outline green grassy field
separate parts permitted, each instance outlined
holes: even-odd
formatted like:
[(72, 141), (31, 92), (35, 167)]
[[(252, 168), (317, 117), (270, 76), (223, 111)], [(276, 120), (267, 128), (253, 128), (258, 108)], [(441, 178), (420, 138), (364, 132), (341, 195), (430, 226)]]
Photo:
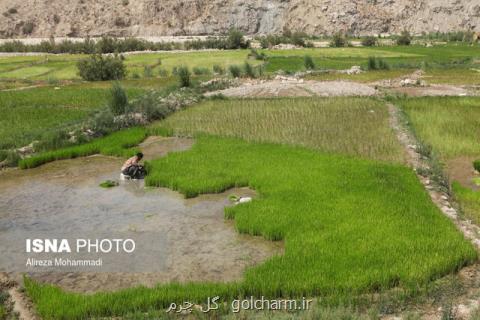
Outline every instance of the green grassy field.
[[(218, 65), (224, 68), (236, 64), (241, 65), (247, 60), (248, 50), (231, 50), (227, 51), (205, 51), (176, 53), (174, 52), (133, 54), (124, 56), (129, 79), (135, 74), (143, 78), (145, 66), (150, 66), (154, 76), (158, 76), (160, 68), (166, 70), (171, 73), (173, 67), (184, 65), (190, 68), (199, 67), (209, 68), (211, 73), (213, 65)], [(0, 57), (0, 80), (13, 79), (20, 79), (41, 80), (56, 79), (60, 80), (69, 79), (79, 79), (76, 66), (77, 61), (85, 57), (81, 55), (63, 55), (42, 55), (31, 57)], [(251, 63), (255, 65), (261, 63), (252, 59)]]
[[(458, 157), (478, 157), (480, 160), (480, 127), (479, 123), (480, 115), (480, 98), (476, 97), (469, 98), (447, 97), (440, 98), (424, 98), (406, 99), (398, 102), (406, 112), (415, 132), (420, 140), (431, 147), (435, 156), (439, 158), (443, 163)], [(478, 223), (480, 222), (480, 193), (462, 185), (458, 182), (452, 181), (452, 188), (454, 195), (464, 214)]]
[(213, 294), (226, 299), (236, 296), (296, 297), (307, 296), (335, 297), (339, 299), (399, 286), (407, 290), (417, 290), (433, 279), (443, 276), (476, 259), (476, 251), (434, 205), (412, 171), (405, 167), (320, 153), (299, 147), (270, 144), (250, 143), (237, 139), (202, 136), (190, 151), (170, 154), (165, 158), (152, 161), (149, 165), (150, 172), (146, 183), (151, 186), (164, 186), (181, 192), (190, 198), (200, 193), (220, 192), (234, 186), (248, 186), (258, 191), (259, 197), (250, 203), (226, 209), (226, 218), (235, 219), (236, 229), (242, 233), (261, 235), (268, 240), (285, 240), (285, 253), (247, 270), (243, 281), (229, 284), (211, 283), (174, 284), (159, 286), (153, 289), (139, 288), (129, 289), (114, 293), (100, 293), (87, 296), (63, 292), (51, 286), (27, 281), (26, 288), (41, 315), (46, 318), (76, 318), (119, 315), (133, 311), (167, 307), (171, 302), (202, 301)]
[[(6, 149), (16, 147), (21, 147), (32, 142), (50, 130), (61, 128), (80, 122), (95, 110), (105, 107), (108, 97), (111, 83), (102, 83), (109, 86), (104, 88), (97, 88), (93, 86), (82, 85), (62, 86), (58, 91), (53, 87), (45, 87), (14, 91), (0, 91), (0, 112), (2, 116), (0, 120), (0, 149)], [(132, 87), (127, 87), (128, 95), (132, 98), (142, 93), (144, 89)]]
[(428, 66), (435, 69), (441, 69), (447, 66), (460, 68), (458, 72), (469, 72), (467, 66), (478, 67), (480, 55), (478, 46), (458, 45), (449, 44), (430, 48), (422, 46), (402, 46), (382, 47), (348, 48), (332, 48), (289, 50), (264, 51), (269, 58), (266, 67), (267, 72), (273, 72), (281, 69), (285, 71), (292, 72), (298, 71), (304, 69), (303, 59), (305, 55), (311, 55), (318, 69), (346, 69), (355, 65), (366, 67), (367, 63), (369, 57), (383, 58), (392, 68), (408, 69)]
[(131, 128), (131, 129), (115, 132), (109, 135), (84, 144), (69, 147), (45, 152), (28, 158), (22, 159), (19, 164), (19, 167), (23, 169), (33, 168), (52, 161), (64, 159), (69, 159), (96, 154), (101, 154), (122, 157), (126, 157), (139, 151), (135, 146), (142, 142), (147, 136), (147, 131), (143, 128)]
[(374, 159), (399, 162), (403, 160), (402, 152), (394, 134), (388, 125), (388, 112), (384, 105), (381, 101), (369, 98), (334, 98), (330, 99), (308, 98), (292, 98), (288, 99), (273, 99), (211, 100), (193, 108), (176, 113), (165, 121), (152, 125), (153, 128), (160, 127), (180, 135), (192, 135), (198, 132), (224, 136), (237, 137), (250, 141), (283, 143), (304, 146), (323, 151), (357, 156)]
[[(242, 281), (230, 283), (197, 283), (160, 285), (152, 289), (134, 288), (117, 292), (86, 295), (67, 293), (53, 286), (26, 281), (27, 292), (44, 318), (65, 318), (72, 319), (115, 316), (164, 308), (172, 302), (192, 301), (199, 302), (210, 296), (220, 295), (225, 301), (240, 296), (292, 297), (313, 296), (324, 298), (331, 303), (350, 300), (363, 293), (381, 292), (392, 287), (399, 287), (407, 292), (415, 292), (428, 285), (432, 280), (450, 273), (475, 260), (478, 255), (473, 247), (436, 208), (412, 171), (405, 166), (316, 151), (347, 139), (354, 145), (376, 144), (390, 141), (384, 105), (373, 99), (272, 99), (269, 100), (210, 101), (178, 113), (148, 129), (133, 129), (136, 135), (120, 132), (112, 138), (107, 137), (90, 144), (43, 154), (25, 161), (25, 168), (49, 161), (100, 152), (120, 155), (145, 137), (146, 132), (183, 132), (187, 129), (198, 138), (190, 151), (170, 154), (166, 157), (148, 162), (147, 185), (167, 187), (181, 192), (188, 198), (199, 194), (220, 192), (235, 186), (249, 186), (260, 194), (252, 203), (226, 208), (226, 218), (235, 220), (235, 227), (241, 233), (260, 235), (269, 240), (284, 241), (285, 253), (247, 270)], [(346, 128), (360, 124), (363, 129), (376, 130), (382, 139), (357, 132), (356, 137), (345, 136)], [(314, 135), (292, 131), (293, 125), (300, 123), (313, 130)], [(398, 149), (397, 145), (387, 144), (382, 147), (394, 154)], [(284, 144), (272, 144), (264, 141), (282, 142), (285, 137), (295, 137)], [(316, 147), (303, 148), (316, 139), (320, 140)], [(323, 125), (324, 135), (310, 128)], [(220, 137), (240, 135), (243, 139)], [(284, 106), (296, 106), (290, 113)], [(328, 120), (337, 125), (326, 126)], [(206, 137), (205, 132), (217, 135)], [(220, 131), (211, 131), (218, 126)]]
[(441, 158), (445, 160), (460, 156), (473, 156), (480, 155), (480, 128), (479, 124), (480, 112), (480, 98), (473, 97), (469, 98), (463, 97), (427, 97), (423, 98), (414, 98), (401, 100), (397, 102), (406, 112), (411, 122), (416, 133), (421, 140), (430, 145), (433, 149)]

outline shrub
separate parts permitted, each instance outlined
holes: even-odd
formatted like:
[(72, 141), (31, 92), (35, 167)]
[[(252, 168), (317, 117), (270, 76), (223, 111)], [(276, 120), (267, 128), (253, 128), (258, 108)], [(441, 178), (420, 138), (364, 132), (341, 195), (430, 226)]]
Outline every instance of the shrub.
[(304, 58), (304, 65), (307, 70), (311, 70), (315, 69), (315, 64), (311, 56), (307, 55)]
[(247, 62), (245, 62), (244, 65), (244, 72), (245, 76), (251, 78), (255, 78), (255, 73), (253, 67)]
[(241, 76), (241, 70), (239, 66), (235, 65), (231, 65), (230, 67), (229, 65), (229, 71), (232, 77), (237, 78)]
[(195, 75), (206, 75), (210, 73), (210, 72), (208, 68), (200, 67), (194, 67), (192, 70)]
[(183, 66), (176, 68), (177, 75), (178, 73), (180, 87), (188, 87), (191, 85), (191, 81), (190, 78), (191, 74), (188, 68), (189, 67)]
[(227, 49), (244, 49), (248, 47), (249, 43), (245, 41), (243, 33), (237, 29), (233, 28), (229, 30), (227, 41)]
[(153, 70), (151, 66), (146, 65), (145, 67), (144, 65), (144, 77), (149, 78), (153, 76)]
[(129, 0), (122, 0), (122, 5), (127, 6), (129, 4)]
[(411, 44), (411, 36), (409, 32), (405, 30), (401, 32), (401, 34), (397, 39), (396, 41), (397, 45), (403, 45), (407, 46)]
[(363, 38), (361, 42), (362, 45), (367, 47), (376, 46), (377, 44), (377, 38), (372, 36), (366, 36), (368, 37)]
[(248, 56), (250, 58), (252, 58), (258, 60), (266, 60), (266, 56), (264, 52), (258, 53), (258, 51), (252, 48), (251, 50), (250, 48), (250, 52)]
[(87, 81), (97, 81), (116, 80), (120, 80), (124, 78), (126, 74), (126, 69), (123, 60), (123, 56), (113, 55), (115, 56), (103, 56), (99, 54), (94, 54), (86, 58), (81, 60), (77, 63), (77, 67), (79, 72), (79, 76), (83, 79)]
[(223, 67), (219, 65), (213, 65), (213, 72), (216, 74), (223, 74), (225, 71)]
[(127, 113), (129, 108), (128, 100), (127, 95), (125, 91), (121, 85), (117, 82), (115, 82), (112, 86), (111, 90), (110, 91), (110, 97), (108, 106), (113, 115), (119, 115)]
[(54, 14), (53, 19), (55, 24), (58, 24), (59, 23), (61, 19), (59, 18), (61, 17), (56, 14)]
[(70, 136), (64, 129), (56, 129), (58, 130), (47, 131), (43, 133), (41, 137), (39, 142), (35, 144), (35, 149), (41, 151), (57, 149), (67, 146), (71, 144), (69, 140)]
[(29, 21), (30, 22), (27, 22), (23, 25), (22, 30), (23, 34), (28, 35), (32, 33), (35, 27), (33, 22)]
[(339, 32), (334, 35), (330, 44), (331, 47), (344, 47), (348, 45), (347, 40), (343, 33)]
[(15, 166), (17, 165), (20, 160), (20, 157), (15, 150), (0, 150), (0, 162), (4, 162), (5, 165), (14, 167)]
[(18, 12), (16, 8), (10, 8), (8, 11), (9, 14), (16, 14)]
[(384, 60), (380, 58), (373, 57), (369, 57), (368, 60), (367, 69), (370, 70), (389, 70), (390, 68), (389, 64)]
[(168, 75), (169, 75), (167, 70), (162, 68), (158, 70), (158, 75), (161, 77), (168, 77)]
[(474, 169), (480, 172), (480, 160), (475, 160), (473, 163), (473, 165)]

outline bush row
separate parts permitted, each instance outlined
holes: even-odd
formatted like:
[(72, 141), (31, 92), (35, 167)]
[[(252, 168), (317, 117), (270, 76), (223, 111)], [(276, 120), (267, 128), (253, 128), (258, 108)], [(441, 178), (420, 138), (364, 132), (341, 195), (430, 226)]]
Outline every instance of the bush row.
[(110, 37), (103, 37), (96, 41), (90, 38), (80, 41), (64, 40), (60, 42), (56, 42), (54, 38), (40, 42), (39, 44), (25, 44), (19, 40), (6, 42), (0, 45), (0, 52), (40, 52), (60, 54), (60, 53), (81, 54), (89, 54), (98, 53), (102, 54), (109, 53), (115, 53), (138, 51), (159, 51), (205, 49), (242, 49), (249, 47), (249, 42), (245, 40), (243, 33), (233, 28), (226, 37), (210, 37), (204, 40), (194, 40), (181, 43), (177, 42), (154, 42), (133, 38), (128, 38), (122, 39)]

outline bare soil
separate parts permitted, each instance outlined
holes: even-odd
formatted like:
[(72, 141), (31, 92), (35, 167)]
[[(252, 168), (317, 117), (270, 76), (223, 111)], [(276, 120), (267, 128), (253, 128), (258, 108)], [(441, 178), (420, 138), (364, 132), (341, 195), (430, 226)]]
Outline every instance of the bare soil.
[(282, 80), (260, 81), (251, 81), (245, 82), (239, 86), (208, 93), (207, 96), (217, 95), (220, 94), (229, 97), (238, 97), (242, 98), (255, 97), (308, 97), (317, 96), (322, 97), (345, 96), (373, 96), (378, 93), (373, 87), (359, 83), (344, 81), (312, 81), (314, 80), (305, 81), (302, 79), (291, 78), (291, 79), (286, 78)]

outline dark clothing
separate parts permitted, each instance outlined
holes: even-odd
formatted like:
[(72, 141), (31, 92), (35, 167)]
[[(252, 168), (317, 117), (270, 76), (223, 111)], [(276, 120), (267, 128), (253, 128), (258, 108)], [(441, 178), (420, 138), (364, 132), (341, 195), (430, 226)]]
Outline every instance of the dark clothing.
[(129, 177), (133, 179), (142, 179), (145, 177), (146, 173), (145, 169), (144, 167), (140, 165), (135, 164), (130, 166), (129, 166), (122, 171), (122, 174)]

